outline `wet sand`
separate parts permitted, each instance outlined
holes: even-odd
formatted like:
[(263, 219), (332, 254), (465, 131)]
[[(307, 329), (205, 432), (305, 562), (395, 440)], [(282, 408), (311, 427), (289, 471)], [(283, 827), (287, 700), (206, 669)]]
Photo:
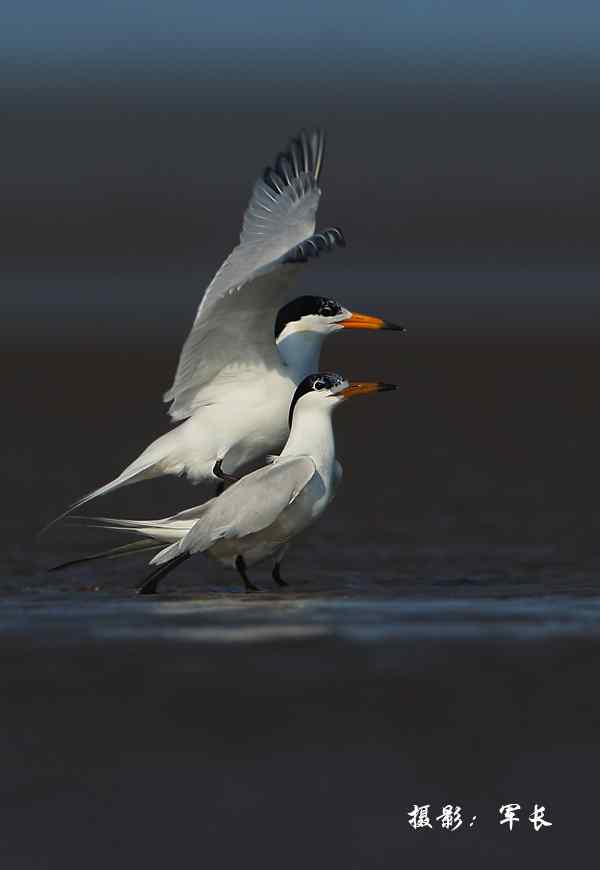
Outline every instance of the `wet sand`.
[[(292, 587), (277, 594), (263, 569), (253, 578), (266, 592), (245, 597), (234, 577), (199, 559), (171, 576), (162, 596), (146, 602), (131, 592), (147, 570), (140, 558), (48, 574), (46, 566), (106, 544), (106, 535), (63, 526), (33, 545), (31, 532), (125, 463), (163, 426), (159, 397), (178, 348), (145, 345), (129, 350), (119, 344), (4, 349), (4, 370), (11, 373), (5, 406), (19, 410), (6, 421), (4, 563), (0, 585), (0, 628), (3, 649), (2, 808), (1, 856), (11, 868), (195, 865), (304, 868), (308, 865), (345, 868), (462, 865), (563, 867), (577, 853), (595, 855), (595, 803), (598, 772), (600, 614), (597, 480), (597, 348), (583, 341), (408, 340), (401, 346), (384, 336), (337, 343), (326, 350), (324, 367), (400, 382), (401, 391), (341, 410), (337, 416), (338, 450), (347, 472), (342, 492), (319, 528), (290, 557), (285, 573)], [(101, 504), (102, 513), (166, 513), (196, 496), (180, 481), (127, 488)], [(434, 817), (445, 803), (461, 804), (466, 824), (456, 832), (410, 829), (406, 813), (415, 804), (430, 803)], [(522, 804), (520, 825), (511, 833), (499, 824), (498, 807), (510, 801)], [(526, 820), (535, 802), (544, 804), (553, 827), (535, 833)]]

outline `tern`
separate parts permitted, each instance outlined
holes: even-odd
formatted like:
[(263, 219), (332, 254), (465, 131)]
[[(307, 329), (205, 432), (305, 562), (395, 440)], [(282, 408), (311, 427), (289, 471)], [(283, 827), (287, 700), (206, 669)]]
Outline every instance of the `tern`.
[(183, 346), (172, 386), (163, 397), (170, 405), (169, 415), (179, 425), (154, 441), (113, 480), (82, 497), (49, 525), (93, 499), (133, 483), (165, 475), (186, 476), (194, 484), (213, 480), (221, 492), (225, 481), (232, 481), (238, 468), (280, 449), (287, 437), (287, 414), (295, 389), (309, 373), (318, 370), (320, 349), (326, 336), (342, 329), (405, 330), (378, 317), (352, 312), (333, 299), (307, 294), (282, 306), (292, 280), (310, 259), (345, 244), (340, 228), (331, 228), (315, 234), (315, 218), (320, 196), (319, 180), (324, 154), (324, 132), (315, 130), (298, 134), (256, 182), (243, 221), (240, 242), (221, 267), (203, 295), (193, 326)]
[(222, 493), (201, 505), (168, 518), (156, 520), (122, 520), (111, 518), (86, 518), (89, 523), (100, 527), (133, 531), (146, 539), (99, 555), (114, 556), (133, 549), (152, 549), (172, 541), (149, 562), (156, 567), (138, 590), (142, 594), (154, 594), (162, 578), (181, 563), (197, 553), (203, 553), (222, 564), (238, 570), (247, 592), (258, 591), (248, 576), (248, 568), (268, 559), (274, 560), (273, 579), (281, 586), (287, 585), (280, 575), (281, 560), (291, 541), (319, 518), (332, 500), (342, 476), (342, 467), (336, 458), (332, 418), (332, 411), (346, 399), (365, 394), (396, 389), (395, 385), (378, 382), (350, 382), (338, 374), (321, 372), (307, 376), (295, 390), (289, 411), (289, 436), (281, 453), (273, 462), (246, 475)]

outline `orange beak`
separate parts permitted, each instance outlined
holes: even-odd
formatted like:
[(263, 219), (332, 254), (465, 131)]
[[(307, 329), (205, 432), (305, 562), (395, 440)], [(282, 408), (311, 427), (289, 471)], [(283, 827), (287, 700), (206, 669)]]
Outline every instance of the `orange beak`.
[(404, 327), (385, 321), (380, 318), (353, 312), (350, 318), (340, 323), (345, 328), (380, 330), (380, 329), (387, 330), (405, 331)]
[(352, 381), (347, 388), (341, 391), (338, 395), (343, 396), (344, 399), (376, 392), (394, 390), (398, 388), (394, 385), (380, 382), (356, 382)]

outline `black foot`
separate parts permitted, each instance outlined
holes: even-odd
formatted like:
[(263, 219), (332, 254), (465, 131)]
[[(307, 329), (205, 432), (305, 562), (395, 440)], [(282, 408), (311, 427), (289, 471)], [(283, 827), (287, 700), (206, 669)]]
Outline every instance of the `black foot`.
[(177, 566), (190, 557), (190, 553), (182, 553), (172, 559), (168, 562), (158, 566), (148, 577), (137, 590), (137, 594), (143, 595), (156, 594), (157, 590), (157, 586), (160, 581)]
[(222, 468), (222, 460), (218, 460), (215, 464), (212, 471), (214, 475), (222, 480), (222, 481), (232, 483), (236, 482), (238, 478), (232, 475), (225, 473)]
[(217, 485), (215, 493), (215, 497), (217, 497), (221, 495), (225, 489), (225, 484), (226, 483), (222, 482)]
[(238, 555), (235, 561), (235, 565), (238, 571), (244, 582), (245, 592), (260, 592), (260, 589), (253, 584), (249, 579), (247, 575), (246, 565), (242, 555)]
[(141, 595), (149, 595), (157, 593), (157, 589), (158, 581), (151, 578), (136, 589), (136, 594)]
[(276, 584), (282, 587), (287, 587), (288, 583), (285, 582), (281, 576), (280, 571), (280, 563), (276, 562), (273, 568), (272, 577)]

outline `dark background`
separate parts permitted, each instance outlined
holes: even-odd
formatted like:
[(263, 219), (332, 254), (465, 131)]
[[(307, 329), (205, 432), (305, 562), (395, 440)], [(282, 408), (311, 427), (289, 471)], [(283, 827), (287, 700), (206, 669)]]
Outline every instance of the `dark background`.
[[(8, 868), (189, 864), (348, 868), (413, 866), (559, 866), (594, 847), (600, 708), (598, 701), (598, 358), (600, 174), (598, 8), (590, 2), (300, 4), (114, 2), (95, 7), (61, 0), (19, 3), (4, 13), (0, 37), (0, 239), (2, 294), (4, 563), (0, 583), (3, 686), (0, 851)], [(131, 592), (147, 570), (140, 559), (48, 575), (48, 565), (106, 545), (106, 536), (64, 525), (35, 541), (36, 531), (75, 498), (114, 475), (168, 425), (161, 400), (204, 287), (235, 242), (253, 179), (301, 125), (323, 124), (329, 134), (319, 224), (343, 226), (349, 248), (308, 266), (297, 292), (317, 292), (406, 325), (408, 335), (339, 335), (324, 348), (324, 368), (397, 382), (401, 390), (342, 409), (335, 422), (344, 487), (322, 523), (288, 559), (289, 592), (246, 601), (235, 578), (201, 560), (177, 574), (156, 604), (138, 601)], [(160, 481), (124, 490), (94, 506), (100, 513), (162, 515), (201, 500), (183, 481)], [(473, 830), (413, 832), (405, 820), (413, 803), (429, 803), (437, 816), (442, 803), (460, 803)], [(511, 835), (497, 823), (499, 805), (522, 803), (522, 826)], [(535, 835), (525, 820), (534, 802), (546, 804), (553, 827)], [(258, 570), (257, 583), (270, 590), (268, 574)]]
[[(0, 40), (2, 115), (0, 234), (9, 308), (3, 327), (14, 336), (14, 319), (26, 318), (27, 329), (51, 337), (83, 328), (96, 316), (108, 335), (131, 339), (131, 323), (164, 337), (167, 326), (179, 337), (188, 325), (201, 288), (237, 238), (241, 216), (254, 177), (301, 125), (322, 124), (330, 136), (320, 220), (344, 226), (350, 250), (327, 265), (363, 299), (385, 299), (401, 306), (417, 336), (430, 329), (519, 332), (543, 329), (592, 332), (597, 305), (600, 128), (596, 121), (600, 60), (598, 41), (600, 14), (595, 3), (519, 0), (502, 4), (459, 2), (306, 3), (294, 9), (266, 0), (253, 5), (234, 0), (206, 10), (187, 0), (90, 4), (61, 0), (50, 5), (29, 0), (7, 10)], [(327, 289), (326, 271), (319, 270), (318, 286)]]

